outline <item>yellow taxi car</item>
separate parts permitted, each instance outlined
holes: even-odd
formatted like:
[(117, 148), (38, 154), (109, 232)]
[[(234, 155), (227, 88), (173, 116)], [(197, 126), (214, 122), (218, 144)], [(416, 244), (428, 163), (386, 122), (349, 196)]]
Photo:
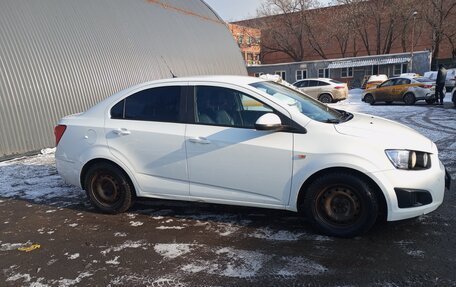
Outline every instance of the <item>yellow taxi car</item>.
[(385, 102), (389, 104), (396, 101), (403, 102), (408, 105), (412, 105), (419, 100), (425, 100), (429, 105), (435, 102), (434, 94), (435, 90), (434, 83), (430, 79), (422, 77), (409, 78), (407, 77), (395, 77), (397, 78), (392, 78), (382, 83), (375, 88), (369, 89), (364, 91), (362, 98), (363, 101), (372, 105), (377, 102)]

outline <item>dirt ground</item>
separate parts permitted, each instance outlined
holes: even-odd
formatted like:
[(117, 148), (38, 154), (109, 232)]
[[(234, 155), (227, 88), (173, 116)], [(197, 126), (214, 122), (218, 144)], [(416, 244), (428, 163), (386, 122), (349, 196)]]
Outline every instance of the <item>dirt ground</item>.
[[(352, 239), (340, 239), (320, 235), (294, 213), (262, 209), (157, 200), (148, 200), (138, 203), (128, 213), (117, 215), (103, 215), (94, 210), (81, 190), (64, 184), (55, 169), (52, 151), (46, 151), (41, 155), (13, 160), (0, 165), (0, 286), (267, 286), (456, 286), (456, 196), (456, 181), (452, 181), (452, 189), (446, 192), (443, 205), (435, 212), (415, 219), (378, 225), (366, 235)], [(392, 105), (387, 109), (398, 110), (389, 117), (415, 127), (437, 142), (441, 151), (441, 158), (456, 178), (455, 156), (456, 120), (454, 109), (423, 106), (423, 113)]]

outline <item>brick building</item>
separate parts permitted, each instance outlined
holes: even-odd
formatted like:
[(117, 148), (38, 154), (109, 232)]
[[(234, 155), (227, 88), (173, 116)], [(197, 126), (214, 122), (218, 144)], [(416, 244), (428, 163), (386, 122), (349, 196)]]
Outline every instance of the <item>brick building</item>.
[[(305, 36), (303, 40), (303, 52), (302, 59), (298, 60), (285, 53), (270, 51), (263, 46), (260, 60), (264, 64), (287, 63), (301, 61), (307, 61), (376, 55), (381, 53), (376, 53), (375, 48), (377, 45), (376, 37), (371, 37), (369, 43), (369, 48), (373, 49), (368, 52), (360, 39), (355, 37), (348, 42), (344, 54), (341, 49), (336, 37), (329, 37), (328, 27), (333, 26), (332, 19), (339, 13), (344, 13), (345, 6), (343, 5), (307, 10), (306, 13), (312, 13), (313, 21), (317, 24), (313, 41)], [(415, 51), (432, 51), (433, 37), (432, 28), (418, 13), (414, 27), (414, 34), (415, 38), (413, 47)], [(268, 26), (281, 25), (284, 15), (271, 16), (235, 22), (234, 24), (260, 29), (264, 29), (262, 37), (262, 45), (268, 46)], [(398, 36), (393, 39), (391, 47), (386, 54), (393, 54), (411, 52), (412, 45), (410, 39), (412, 24), (410, 23), (404, 36)], [(449, 67), (456, 67), (456, 51), (445, 37), (440, 44), (440, 53), (435, 64), (442, 63)], [(375, 35), (375, 27), (371, 25), (366, 30), (368, 34)], [(315, 40), (321, 40), (320, 53), (315, 50)], [(455, 21), (456, 28), (456, 16), (449, 21)], [(293, 43), (294, 39), (286, 39)], [(290, 13), (287, 17), (294, 17)]]
[(238, 45), (239, 46), (244, 59), (247, 65), (253, 65), (260, 64), (261, 44), (261, 30), (240, 25), (232, 24), (228, 24), (230, 30)]

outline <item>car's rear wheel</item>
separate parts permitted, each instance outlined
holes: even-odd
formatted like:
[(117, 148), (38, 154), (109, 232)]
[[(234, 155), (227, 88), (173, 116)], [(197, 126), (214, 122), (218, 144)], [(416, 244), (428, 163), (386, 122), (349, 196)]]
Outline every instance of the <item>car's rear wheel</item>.
[(364, 101), (369, 104), (373, 105), (375, 102), (375, 100), (372, 94), (366, 94), (364, 97)]
[(416, 101), (415, 97), (413, 93), (406, 93), (403, 98), (404, 103), (408, 105), (414, 105)]
[(123, 170), (113, 164), (107, 163), (98, 163), (89, 168), (85, 178), (85, 187), (87, 194), (93, 205), (101, 211), (106, 213), (115, 214), (124, 212), (128, 210), (132, 204), (134, 189), (131, 184), (128, 177)]
[(379, 208), (375, 193), (367, 182), (351, 173), (339, 172), (337, 173), (332, 173), (321, 176), (311, 183), (307, 190), (301, 207), (313, 226), (323, 233), (328, 235), (340, 237), (351, 237), (365, 233), (374, 225), (378, 216)]
[(318, 99), (320, 102), (327, 103), (331, 103), (333, 100), (331, 96), (332, 95), (327, 94), (324, 94), (320, 95)]

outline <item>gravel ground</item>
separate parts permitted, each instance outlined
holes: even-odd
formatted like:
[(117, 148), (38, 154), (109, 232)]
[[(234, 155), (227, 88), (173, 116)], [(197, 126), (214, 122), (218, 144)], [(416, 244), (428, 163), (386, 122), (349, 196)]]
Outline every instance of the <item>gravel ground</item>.
[[(160, 200), (144, 200), (127, 213), (113, 216), (98, 213), (90, 205), (83, 191), (65, 184), (56, 172), (52, 150), (44, 150), (40, 155), (15, 159), (0, 164), (0, 286), (260, 286), (456, 286), (455, 262), (456, 255), (455, 180), (442, 205), (436, 212), (415, 219), (378, 225), (366, 235), (352, 239), (339, 239), (320, 235), (293, 213), (283, 211)], [(353, 92), (348, 100), (332, 105), (338, 108), (374, 114), (399, 121), (416, 129), (437, 143), (442, 161), (456, 179), (456, 111), (448, 101), (444, 107), (430, 106), (419, 103), (415, 106), (393, 105), (370, 105), (360, 102), (360, 95)]]

